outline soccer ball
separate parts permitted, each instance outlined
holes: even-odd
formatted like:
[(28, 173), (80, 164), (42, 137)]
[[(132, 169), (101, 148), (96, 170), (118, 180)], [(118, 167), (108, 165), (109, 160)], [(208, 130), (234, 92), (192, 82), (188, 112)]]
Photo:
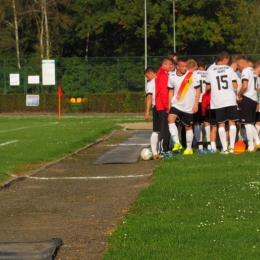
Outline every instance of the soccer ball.
[(146, 161), (151, 159), (153, 155), (150, 149), (146, 148), (145, 148), (141, 151), (141, 155), (142, 159)]

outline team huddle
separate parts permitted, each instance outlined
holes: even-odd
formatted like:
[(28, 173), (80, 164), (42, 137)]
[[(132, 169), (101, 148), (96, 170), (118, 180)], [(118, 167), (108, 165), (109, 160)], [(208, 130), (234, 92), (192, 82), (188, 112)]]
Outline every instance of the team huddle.
[[(151, 147), (154, 160), (163, 157), (170, 157), (174, 153), (179, 152), (184, 149), (183, 155), (193, 155), (193, 147), (198, 147), (198, 154), (215, 153), (219, 149), (221, 154), (225, 154), (234, 153), (236, 140), (243, 140), (247, 145), (247, 152), (253, 152), (260, 149), (260, 142), (259, 138), (260, 126), (259, 94), (260, 82), (260, 61), (256, 62), (255, 67), (252, 60), (242, 55), (233, 55), (231, 60), (230, 54), (224, 51), (219, 53), (214, 63), (208, 69), (207, 62), (203, 57), (196, 61), (192, 59), (187, 60), (182, 58), (177, 58), (176, 54), (171, 54), (161, 60), (160, 67), (158, 71), (149, 66), (145, 71), (145, 75), (148, 81), (146, 91), (146, 108), (145, 119), (149, 119), (150, 108), (152, 105), (153, 117), (153, 131), (151, 137)], [(206, 140), (206, 147), (205, 147), (204, 136)], [(179, 137), (181, 134), (181, 142)]]

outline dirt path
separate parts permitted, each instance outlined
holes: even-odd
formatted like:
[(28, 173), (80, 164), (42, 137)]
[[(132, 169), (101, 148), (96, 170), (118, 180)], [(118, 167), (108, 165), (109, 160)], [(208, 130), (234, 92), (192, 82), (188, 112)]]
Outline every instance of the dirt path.
[[(108, 236), (112, 233), (120, 221), (127, 213), (140, 191), (148, 186), (152, 178), (151, 174), (158, 161), (140, 161), (134, 164), (93, 165), (92, 163), (96, 158), (114, 145), (119, 143), (131, 136), (133, 131), (120, 130), (115, 132), (109, 139), (69, 157), (37, 173), (34, 177), (45, 177), (46, 179), (27, 179), (14, 183), (10, 187), (0, 191), (1, 204), (0, 209), (0, 242), (28, 242), (49, 240), (56, 237), (61, 238), (64, 243), (55, 259), (75, 259), (101, 259), (106, 249)], [(109, 176), (117, 177), (123, 175), (148, 175), (144, 177), (124, 178), (105, 178)], [(99, 179), (84, 179), (82, 178), (96, 176), (104, 177)], [(83, 179), (68, 179), (64, 177), (80, 177)], [(58, 179), (48, 179), (54, 177)]]

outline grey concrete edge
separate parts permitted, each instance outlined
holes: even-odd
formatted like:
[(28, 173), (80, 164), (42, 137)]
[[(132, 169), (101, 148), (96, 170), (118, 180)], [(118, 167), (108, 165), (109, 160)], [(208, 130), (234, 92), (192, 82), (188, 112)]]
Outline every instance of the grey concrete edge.
[(99, 138), (96, 142), (88, 144), (82, 148), (79, 149), (56, 160), (45, 164), (45, 165), (34, 171), (32, 173), (21, 176), (19, 176), (12, 178), (7, 181), (0, 184), (0, 191), (3, 189), (8, 188), (15, 183), (19, 181), (22, 181), (26, 179), (30, 176), (34, 176), (35, 175), (41, 171), (65, 159), (82, 151), (100, 143), (110, 138), (117, 130), (113, 130), (107, 137), (100, 139)]

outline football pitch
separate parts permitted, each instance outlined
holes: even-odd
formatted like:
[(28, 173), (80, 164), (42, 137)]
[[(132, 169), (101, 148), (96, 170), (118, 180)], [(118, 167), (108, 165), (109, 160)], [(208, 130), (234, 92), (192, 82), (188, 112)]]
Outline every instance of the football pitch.
[(180, 260), (195, 259), (201, 260), (205, 259), (260, 259), (260, 195), (259, 191), (260, 181), (260, 152), (242, 154), (241, 156), (232, 154), (226, 155), (217, 154), (182, 156), (176, 156), (168, 159), (164, 159), (154, 171), (154, 178), (149, 188), (141, 192), (130, 213), (121, 223), (119, 227), (109, 239), (109, 249), (104, 259), (108, 260), (115, 259), (148, 259), (176, 259)]
[(0, 175), (0, 180), (4, 180), (8, 178), (12, 175), (17, 175), (25, 173), (38, 167), (43, 163), (49, 162), (71, 153), (81, 148), (90, 143), (94, 142), (103, 135), (109, 133), (114, 129), (120, 128), (115, 123), (136, 122), (143, 121), (143, 116), (63, 116), (60, 121), (56, 116), (37, 115), (19, 116), (0, 116), (0, 150), (1, 154)]
[[(156, 259), (231, 259), (258, 259), (260, 255), (260, 202), (259, 198), (260, 174), (260, 152), (248, 153), (241, 155), (228, 154), (230, 155), (210, 154), (199, 156), (196, 151), (192, 156), (176, 156), (166, 159), (158, 160), (158, 164), (153, 173), (154, 177), (149, 187), (141, 192), (126, 218), (124, 218), (109, 240), (108, 250), (104, 258), (109, 260), (118, 259), (140, 259), (145, 260)], [(143, 122), (143, 116), (65, 116), (59, 121), (56, 116), (49, 116), (1, 116), (0, 133), (0, 143), (1, 155), (0, 174), (1, 180), (7, 179), (12, 174), (19, 175), (38, 168), (40, 164), (52, 161), (77, 150), (119, 127), (115, 123), (136, 122)]]

